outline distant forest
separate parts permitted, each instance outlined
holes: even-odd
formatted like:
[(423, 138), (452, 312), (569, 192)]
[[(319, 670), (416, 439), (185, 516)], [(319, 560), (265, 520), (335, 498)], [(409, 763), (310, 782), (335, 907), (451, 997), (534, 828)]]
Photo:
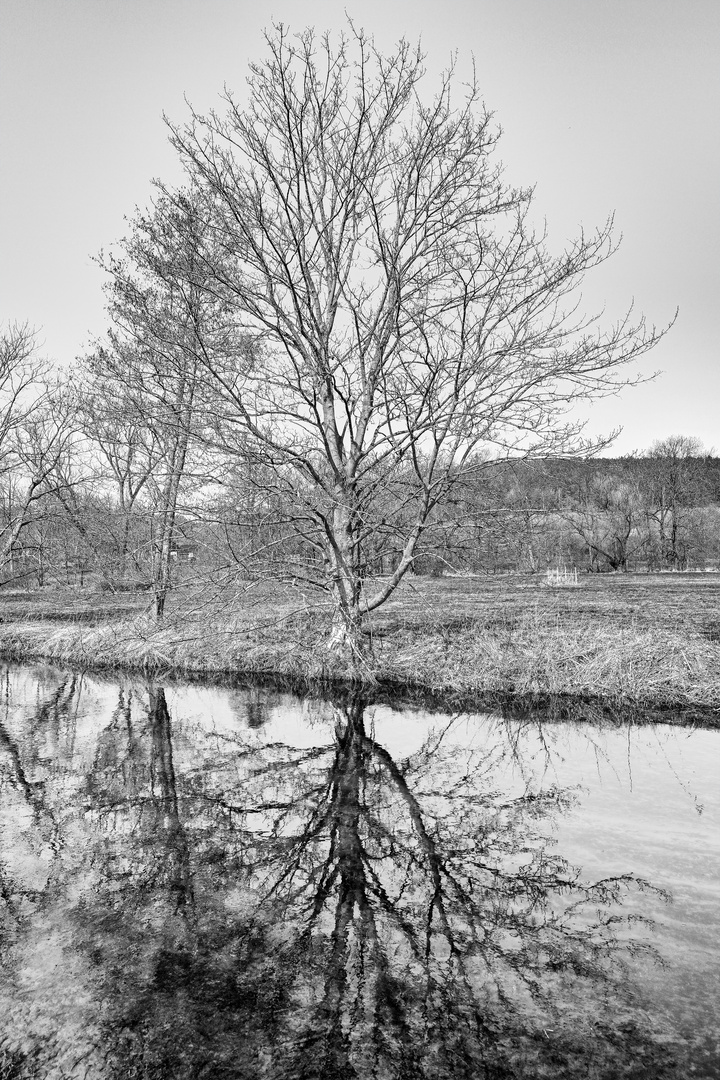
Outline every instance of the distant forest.
[(500, 462), (454, 492), (453, 503), (442, 507), (431, 550), (421, 561), (422, 570), (439, 573), (442, 567), (480, 572), (515, 571), (536, 572), (554, 568), (576, 568), (580, 571), (679, 570), (716, 568), (720, 563), (720, 457), (702, 455), (697, 440), (673, 436), (658, 443), (648, 452), (631, 457), (582, 459), (560, 458)]

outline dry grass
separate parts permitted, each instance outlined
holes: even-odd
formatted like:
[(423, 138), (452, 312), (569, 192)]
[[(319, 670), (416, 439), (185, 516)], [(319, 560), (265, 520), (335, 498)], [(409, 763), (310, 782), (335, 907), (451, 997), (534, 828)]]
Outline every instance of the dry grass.
[[(720, 700), (720, 575), (586, 576), (576, 588), (550, 588), (530, 577), (410, 579), (368, 623), (370, 650), (360, 678), (431, 690), (437, 694), (470, 697), (494, 693), (574, 695), (674, 707), (716, 709)], [(292, 590), (264, 584), (240, 597), (197, 598), (178, 596), (163, 627), (156, 626), (146, 611), (147, 597), (126, 597), (113, 609), (113, 598), (44, 593), (0, 599), (0, 652), (15, 657), (40, 656), (59, 663), (196, 673), (235, 673), (282, 676), (305, 681), (347, 678), (348, 671), (322, 647), (328, 630), (328, 611)]]
[(479, 621), (492, 626), (514, 624), (532, 612), (544, 622), (574, 627), (588, 623), (670, 629), (704, 633), (711, 628), (720, 631), (720, 574), (691, 574), (581, 575), (577, 587), (547, 587), (544, 577), (527, 575), (407, 579), (374, 621), (380, 632), (400, 626), (447, 626), (460, 620)]
[(447, 686), (466, 694), (503, 691), (519, 694), (570, 694), (682, 707), (695, 706), (717, 709), (720, 702), (720, 575), (703, 574), (586, 576), (576, 588), (549, 588), (535, 578), (521, 576), (484, 579), (421, 579), (409, 582), (375, 621), (374, 644), (380, 668), (392, 679), (413, 679), (441, 690)]
[(394, 680), (414, 680), (440, 690), (448, 686), (465, 693), (505, 691), (521, 694), (560, 694), (589, 695), (649, 702), (714, 705), (720, 698), (720, 646), (698, 635), (687, 635), (668, 630), (589, 624), (574, 627), (545, 621), (533, 611), (507, 625), (488, 629), (481, 620), (451, 632), (401, 633), (383, 643), (380, 666)]

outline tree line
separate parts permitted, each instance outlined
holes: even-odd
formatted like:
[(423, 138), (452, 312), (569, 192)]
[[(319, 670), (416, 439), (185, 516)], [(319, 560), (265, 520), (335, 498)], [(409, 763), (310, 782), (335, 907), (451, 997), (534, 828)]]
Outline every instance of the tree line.
[[(162, 380), (160, 372), (122, 365), (119, 355), (102, 347), (64, 378), (36, 358), (34, 335), (25, 327), (11, 327), (1, 336), (4, 407), (0, 421), (0, 522), (2, 586), (39, 587), (55, 583), (117, 591), (143, 589), (152, 592), (156, 614), (161, 617), (170, 588), (191, 582), (271, 579), (321, 586), (326, 566), (308, 530), (304, 493), (298, 494), (263, 461), (239, 462), (207, 438), (196, 439), (187, 412), (208, 390), (196, 372), (176, 381)], [(433, 506), (415, 550), (411, 574), (541, 572), (558, 566), (582, 571), (677, 570), (717, 568), (720, 564), (720, 459), (705, 453), (697, 438), (673, 435), (634, 455), (620, 458), (520, 457), (482, 458), (460, 474)], [(401, 562), (413, 511), (391, 486), (380, 486), (371, 509), (376, 526), (359, 543), (356, 558), (360, 581), (391, 579)]]
[[(675, 568), (690, 560), (686, 507), (663, 481), (652, 496), (629, 467), (604, 481), (598, 466), (578, 467), (578, 491), (560, 496), (551, 479), (564, 460), (586, 459), (607, 444), (585, 439), (572, 409), (635, 382), (632, 365), (665, 334), (629, 311), (607, 327), (579, 309), (582, 280), (616, 250), (611, 221), (556, 248), (536, 222), (531, 190), (508, 185), (497, 152), (499, 131), (474, 81), (464, 85), (451, 67), (427, 95), (423, 55), (403, 40), (386, 56), (353, 25), (338, 41), (276, 26), (266, 37), (267, 57), (251, 66), (244, 105), (226, 91), (222, 110), (168, 126), (186, 178), (178, 189), (158, 183), (152, 205), (129, 220), (127, 236), (99, 258), (106, 273), (108, 334), (61, 380), (39, 364), (29, 329), (9, 326), (2, 338), (0, 454), (3, 470), (3, 576), (101, 580), (110, 588), (148, 585), (160, 619), (179, 566), (223, 580), (267, 574), (323, 591), (333, 603), (330, 649), (353, 658), (362, 647), (361, 619), (386, 601), (408, 572), (439, 569), (537, 568), (560, 559), (623, 570), (639, 559)], [(698, 455), (692, 445), (676, 455), (686, 470)]]
[(482, 484), (471, 482), (459, 486), (452, 501), (440, 511), (435, 542), (419, 565), (426, 572), (441, 573), (443, 569), (482, 572), (515, 571), (535, 573), (560, 568), (592, 572), (715, 569), (720, 565), (720, 459), (705, 452), (698, 438), (670, 435), (637, 454), (618, 458), (558, 458), (496, 462)]

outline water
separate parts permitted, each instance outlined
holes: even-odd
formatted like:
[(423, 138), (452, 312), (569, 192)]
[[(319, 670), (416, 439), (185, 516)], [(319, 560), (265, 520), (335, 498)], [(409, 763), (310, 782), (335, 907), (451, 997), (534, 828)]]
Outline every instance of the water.
[(0, 1078), (146, 1078), (481, 1077), (711, 1077), (720, 1075), (720, 732), (656, 725), (548, 723), (365, 705), (358, 696), (325, 701), (271, 692), (88, 677), (44, 667), (11, 666), (4, 671), (0, 707)]

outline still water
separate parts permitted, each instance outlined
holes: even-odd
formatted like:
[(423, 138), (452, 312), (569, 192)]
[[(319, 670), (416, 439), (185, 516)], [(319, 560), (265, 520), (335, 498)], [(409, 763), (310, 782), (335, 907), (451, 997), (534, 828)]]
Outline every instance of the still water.
[(81, 675), (43, 666), (3, 668), (0, 704), (0, 1080), (31, 1078), (238, 1078), (649, 1077), (720, 1076), (720, 731), (652, 724), (548, 722), (488, 715), (447, 715), (365, 702), (357, 695), (304, 699), (264, 689), (230, 689)]

